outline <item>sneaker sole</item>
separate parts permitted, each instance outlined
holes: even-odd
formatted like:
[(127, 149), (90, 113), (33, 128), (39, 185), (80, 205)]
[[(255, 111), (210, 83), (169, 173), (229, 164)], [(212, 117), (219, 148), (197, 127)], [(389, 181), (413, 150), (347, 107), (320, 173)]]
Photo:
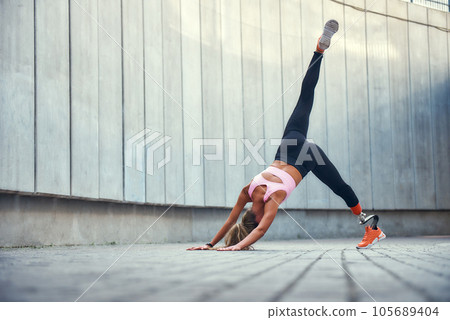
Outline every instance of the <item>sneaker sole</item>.
[(374, 244), (383, 240), (387, 237), (386, 236), (382, 231), (381, 237), (380, 235), (380, 238), (375, 238), (373, 242), (369, 244), (365, 247), (358, 247), (358, 246), (355, 248), (360, 249), (367, 249), (371, 248)]
[(322, 36), (320, 37), (319, 44), (320, 49), (324, 50), (328, 48), (329, 48), (331, 41), (331, 37), (338, 31), (339, 27), (339, 23), (335, 20), (330, 20), (326, 22), (323, 32)]

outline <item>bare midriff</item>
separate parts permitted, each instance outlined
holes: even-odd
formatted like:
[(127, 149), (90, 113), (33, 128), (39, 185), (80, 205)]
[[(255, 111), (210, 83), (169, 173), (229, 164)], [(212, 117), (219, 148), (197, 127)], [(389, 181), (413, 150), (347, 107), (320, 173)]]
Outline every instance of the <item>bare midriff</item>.
[[(286, 172), (293, 178), (297, 185), (301, 182), (302, 178), (301, 174), (300, 173), (294, 166), (287, 164), (287, 163), (280, 160), (276, 160), (270, 165), (272, 166), (282, 170)], [(272, 180), (265, 177), (267, 179), (271, 181), (275, 181), (277, 180)], [(280, 183), (282, 181), (277, 177), (275, 178), (277, 178)]]

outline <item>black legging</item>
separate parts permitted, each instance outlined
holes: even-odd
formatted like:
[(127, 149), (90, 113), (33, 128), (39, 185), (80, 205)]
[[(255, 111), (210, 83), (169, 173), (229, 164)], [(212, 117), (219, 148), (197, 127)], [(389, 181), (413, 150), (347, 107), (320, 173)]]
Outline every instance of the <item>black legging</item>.
[[(348, 207), (353, 207), (358, 205), (359, 201), (351, 187), (343, 181), (338, 171), (320, 147), (306, 140), (307, 133), (309, 125), (309, 119), (313, 104), (314, 96), (314, 90), (318, 81), (320, 71), (320, 67), (323, 55), (315, 51), (303, 81), (300, 97), (294, 110), (286, 126), (280, 146), (274, 160), (281, 160), (297, 168), (303, 178), (310, 171), (332, 190), (334, 193), (343, 198)], [(310, 160), (303, 161), (299, 156), (304, 145), (308, 147), (306, 154), (310, 156)], [(314, 156), (314, 151), (318, 151), (321, 159)]]

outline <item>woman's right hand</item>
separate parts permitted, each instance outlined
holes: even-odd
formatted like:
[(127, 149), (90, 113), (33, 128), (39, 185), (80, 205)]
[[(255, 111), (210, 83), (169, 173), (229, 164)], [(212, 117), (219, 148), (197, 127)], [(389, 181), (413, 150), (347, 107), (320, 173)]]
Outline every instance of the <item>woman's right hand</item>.
[(212, 249), (211, 247), (207, 245), (203, 245), (203, 246), (196, 247), (192, 247), (185, 250), (191, 251), (194, 250), (208, 250)]

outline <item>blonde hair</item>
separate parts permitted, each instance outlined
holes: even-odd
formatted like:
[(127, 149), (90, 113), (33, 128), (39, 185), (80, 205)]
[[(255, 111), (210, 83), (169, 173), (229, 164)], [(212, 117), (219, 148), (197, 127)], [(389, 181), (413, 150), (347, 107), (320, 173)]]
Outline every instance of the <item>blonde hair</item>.
[[(241, 223), (234, 225), (227, 233), (224, 240), (226, 247), (235, 245), (244, 239), (252, 230), (256, 228), (258, 224), (256, 221), (256, 217), (254, 213), (250, 208), (244, 214), (242, 218)], [(250, 246), (242, 249), (245, 250), (254, 249)]]

